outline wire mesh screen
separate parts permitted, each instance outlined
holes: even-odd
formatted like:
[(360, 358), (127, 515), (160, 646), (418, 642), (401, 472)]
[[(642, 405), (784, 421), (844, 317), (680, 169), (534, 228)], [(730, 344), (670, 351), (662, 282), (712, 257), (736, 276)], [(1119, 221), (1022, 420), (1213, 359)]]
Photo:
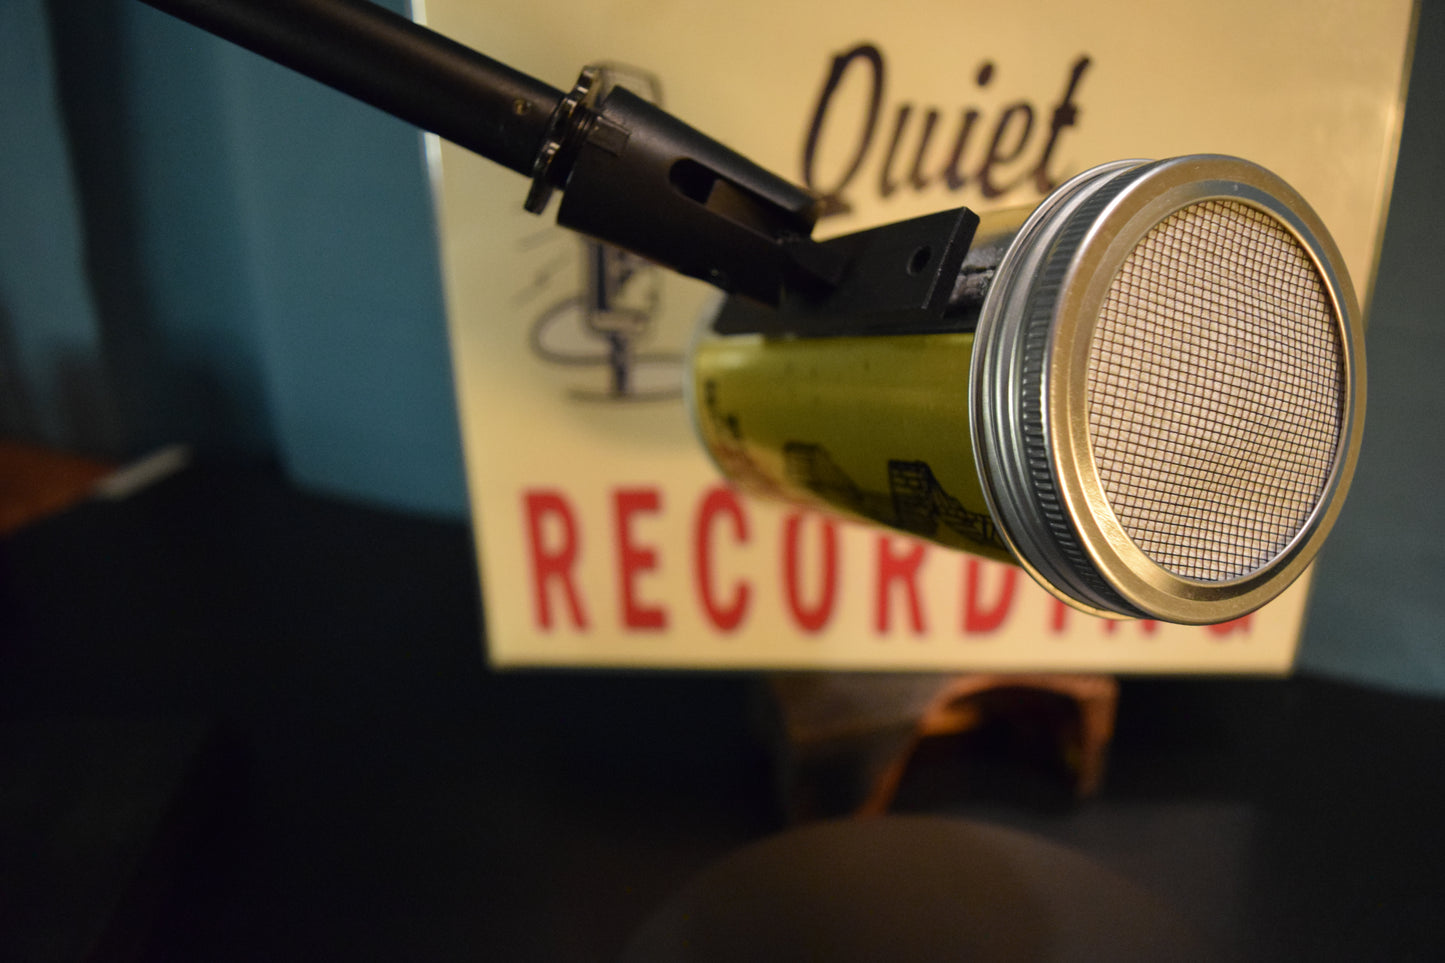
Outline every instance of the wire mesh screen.
[(1215, 583), (1248, 575), (1277, 557), (1309, 521), (1328, 484), (1342, 432), (1346, 384), (1341, 333), (1322, 278), (1298, 240), (1268, 214), (1234, 201), (1213, 200), (1184, 207), (1155, 226), (1126, 260), (1107, 295), (1094, 336), (1086, 382), (1090, 439), (1104, 494), (1128, 536), (1153, 562), (1180, 577)]

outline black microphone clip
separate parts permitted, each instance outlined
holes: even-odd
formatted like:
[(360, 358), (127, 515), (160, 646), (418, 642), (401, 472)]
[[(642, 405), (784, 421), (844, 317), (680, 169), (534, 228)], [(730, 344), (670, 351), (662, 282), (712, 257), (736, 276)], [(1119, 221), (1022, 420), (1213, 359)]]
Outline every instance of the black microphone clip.
[(821, 205), (818, 196), (779, 177), (687, 125), (622, 86), (599, 95), (599, 69), (589, 66), (552, 111), (533, 169), (526, 209), (540, 214), (555, 187), (564, 191), (556, 221), (562, 226), (624, 248), (736, 295), (718, 318), (714, 329), (723, 334), (753, 333), (800, 337), (953, 330), (962, 323), (954, 291), (980, 219), (966, 207), (940, 212), (819, 242), (810, 238)]

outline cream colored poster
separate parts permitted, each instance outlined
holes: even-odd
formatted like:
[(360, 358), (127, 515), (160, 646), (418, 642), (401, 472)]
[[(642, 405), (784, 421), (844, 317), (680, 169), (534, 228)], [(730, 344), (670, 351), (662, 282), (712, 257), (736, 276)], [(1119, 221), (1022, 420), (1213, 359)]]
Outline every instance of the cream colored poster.
[[(496, 666), (541, 665), (1280, 672), (1292, 663), (1308, 589), (1302, 583), (1245, 620), (1204, 628), (1097, 620), (1062, 607), (1015, 568), (729, 492), (699, 447), (682, 404), (683, 354), (712, 289), (601, 247), (522, 210), (526, 180), (453, 146), (433, 143), (455, 368), (485, 604), (487, 653)], [(1410, 2), (1019, 3), (782, 3), (651, 0), (506, 4), (466, 0), (427, 0), (427, 25), (564, 90), (587, 63), (777, 173), (829, 197), (833, 211), (815, 234), (825, 237), (963, 204), (984, 211), (1033, 203), (1064, 178), (1103, 161), (1205, 152), (1240, 155), (1274, 170), (1308, 198), (1336, 239), (1367, 304), (1400, 128), (1412, 14)]]

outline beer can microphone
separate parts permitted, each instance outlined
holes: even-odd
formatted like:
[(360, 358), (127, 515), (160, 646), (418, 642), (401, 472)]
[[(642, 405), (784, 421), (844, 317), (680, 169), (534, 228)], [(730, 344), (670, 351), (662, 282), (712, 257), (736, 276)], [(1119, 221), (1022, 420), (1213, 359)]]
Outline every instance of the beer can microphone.
[(1295, 581), (1315, 556), (1341, 509), (1358, 455), (1365, 402), (1364, 325), (1340, 252), (1317, 215), (1286, 182), (1255, 164), (1227, 156), (1197, 155), (1154, 162), (1120, 161), (1091, 169), (1064, 184), (1031, 211), (983, 215), (952, 292), (963, 320), (951, 330), (892, 333), (729, 334), (731, 316), (754, 308), (734, 295), (704, 326), (690, 353), (690, 410), (703, 444), (726, 476), (744, 489), (867, 520), (987, 557), (1017, 562), (1054, 597), (1096, 615), (1201, 624), (1235, 619), (1267, 603)]

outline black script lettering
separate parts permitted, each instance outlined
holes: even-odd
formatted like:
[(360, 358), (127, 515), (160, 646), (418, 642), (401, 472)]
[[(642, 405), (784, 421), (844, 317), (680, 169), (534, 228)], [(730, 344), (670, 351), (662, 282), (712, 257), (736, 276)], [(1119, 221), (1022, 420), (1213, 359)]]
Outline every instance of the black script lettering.
[[(967, 183), (967, 179), (959, 170), (974, 127), (980, 116), (980, 112), (974, 108), (968, 108), (962, 115), (959, 131), (948, 163), (943, 172), (944, 180), (950, 191), (958, 191)], [(980, 89), (987, 87), (993, 77), (994, 67), (992, 61), (985, 61), (980, 66), (974, 81)]]
[[(986, 155), (978, 170), (979, 191), (986, 198), (994, 198), (1003, 195), (1027, 178), (1026, 173), (1013, 182), (1002, 185), (995, 184), (992, 175), (996, 164), (1013, 162), (1023, 152), (1033, 128), (1033, 109), (1027, 102), (1019, 101), (1009, 106), (1000, 117)], [(999, 150), (1015, 118), (1022, 118), (1022, 126), (1011, 149)]]
[(1091, 64), (1090, 57), (1082, 56), (1074, 64), (1065, 90), (1053, 112), (1049, 135), (1034, 173), (1035, 184), (1040, 196), (1049, 193), (1059, 185), (1060, 181), (1052, 177), (1048, 171), (1048, 166), (1063, 128), (1076, 126), (1078, 117), (1078, 109), (1073, 102), (1074, 95), (1085, 72)]
[(909, 182), (915, 190), (921, 190), (927, 187), (932, 179), (922, 172), (924, 158), (927, 152), (932, 133), (940, 117), (939, 111), (930, 108), (925, 116), (918, 149), (909, 176)]
[[(898, 108), (897, 117), (881, 171), (879, 183), (879, 195), (884, 198), (891, 196), (901, 185), (894, 179), (894, 168), (903, 136), (913, 109), (911, 104), (903, 104)], [(939, 112), (931, 107), (925, 114), (919, 143), (906, 182), (916, 190), (923, 190), (931, 182), (931, 178), (923, 172), (924, 160), (933, 132), (940, 118)]]
[[(888, 199), (907, 187), (919, 193), (940, 179), (949, 191), (959, 191), (975, 180), (982, 199), (995, 199), (1031, 182), (1041, 196), (1059, 185), (1051, 170), (1064, 129), (1077, 126), (1079, 113), (1076, 97), (1084, 75), (1091, 64), (1089, 56), (1080, 56), (1072, 65), (1062, 95), (1053, 106), (1046, 136), (1034, 136), (1036, 119), (1043, 112), (1027, 99), (1011, 101), (994, 118), (986, 151), (970, 160), (975, 131), (985, 123), (985, 112), (974, 106), (961, 107), (957, 114), (959, 126), (944, 166), (935, 169), (928, 155), (945, 113), (940, 108), (904, 101), (891, 108), (894, 122), (877, 171), (878, 197)], [(862, 43), (833, 58), (813, 113), (803, 151), (802, 182), (822, 198), (820, 217), (844, 213), (854, 206), (848, 194), (872, 154), (884, 102), (886, 63), (882, 51), (873, 43)], [(844, 144), (848, 133), (853, 135), (846, 165), (836, 177), (821, 176), (817, 168), (825, 130), (840, 108), (834, 97), (846, 77), (864, 69), (864, 82), (868, 84), (866, 106), (853, 127), (844, 124)], [(996, 66), (987, 59), (980, 64), (973, 80), (979, 90), (988, 87), (995, 78)], [(916, 147), (909, 135), (917, 127)]]
[[(844, 190), (861, 168), (873, 139), (882, 102), (885, 79), (884, 59), (880, 50), (872, 44), (863, 43), (844, 53), (834, 57), (813, 115), (804, 150), (803, 165), (803, 181), (806, 186), (820, 195), (823, 200), (821, 216), (848, 212), (852, 208), (843, 197)], [(833, 188), (819, 187), (815, 169), (818, 145), (832, 99), (848, 69), (855, 63), (862, 61), (872, 68), (872, 83), (867, 112), (851, 162)]]

